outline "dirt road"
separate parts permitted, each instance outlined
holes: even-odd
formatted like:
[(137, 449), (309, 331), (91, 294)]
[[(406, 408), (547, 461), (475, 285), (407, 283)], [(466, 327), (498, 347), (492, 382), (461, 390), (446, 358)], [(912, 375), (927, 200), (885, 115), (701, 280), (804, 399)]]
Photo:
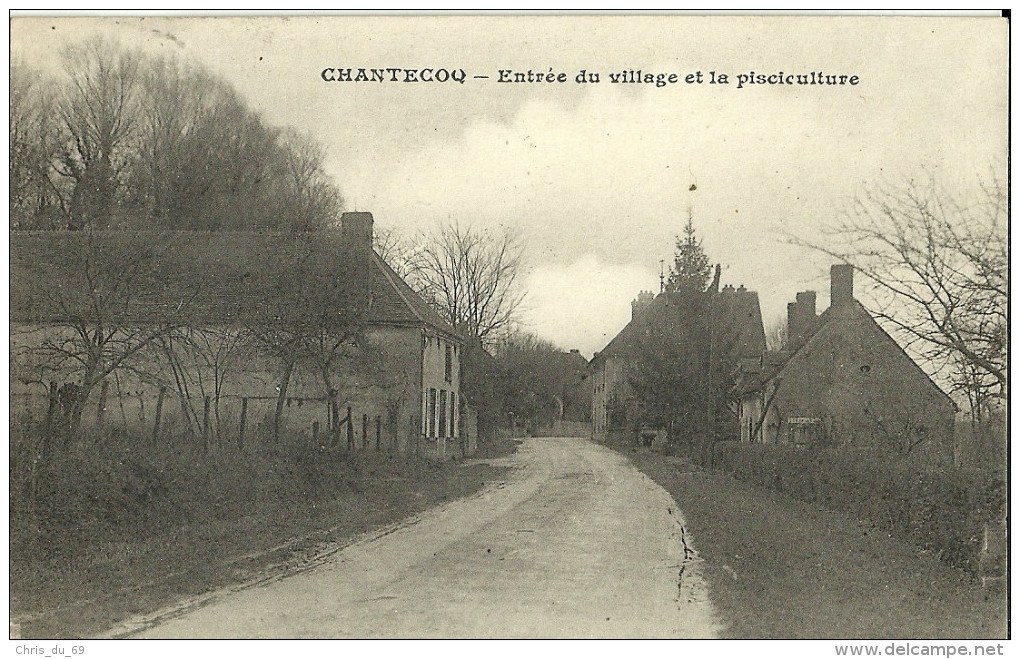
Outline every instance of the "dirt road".
[(613, 451), (578, 438), (528, 439), (506, 462), (517, 468), (505, 482), (493, 485), (479, 495), (442, 506), (387, 534), (346, 547), (315, 567), (275, 582), (214, 598), (205, 605), (141, 631), (135, 638), (604, 638), (710, 638), (720, 630), (702, 578), (700, 564), (678, 508), (670, 495)]

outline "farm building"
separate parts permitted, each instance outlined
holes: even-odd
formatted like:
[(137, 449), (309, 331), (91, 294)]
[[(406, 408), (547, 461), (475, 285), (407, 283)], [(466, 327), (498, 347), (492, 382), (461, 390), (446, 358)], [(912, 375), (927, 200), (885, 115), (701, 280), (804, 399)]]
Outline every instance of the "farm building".
[(473, 430), (462, 434), (459, 383), (463, 338), (372, 250), (373, 220), (371, 213), (344, 213), (339, 232), (280, 234), (248, 232), (10, 232), (12, 425), (117, 424), (154, 434), (186, 433), (211, 443), (252, 442), (271, 434), (298, 435), (321, 444), (429, 454), (440, 458), (473, 451)]
[[(757, 292), (729, 285), (719, 288), (720, 269), (717, 265), (714, 281), (704, 297), (694, 297), (680, 293), (662, 292), (657, 295), (644, 290), (632, 303), (632, 319), (608, 345), (591, 359), (592, 427), (594, 438), (603, 439), (608, 431), (630, 429), (637, 402), (631, 388), (631, 378), (640, 363), (647, 365), (656, 361), (656, 355), (641, 354), (650, 351), (687, 355), (686, 359), (710, 365), (713, 372), (730, 372), (740, 358), (762, 354), (765, 345), (764, 332)], [(717, 428), (725, 425), (727, 412), (718, 411), (714, 422)], [(692, 384), (702, 396), (704, 383)]]
[(863, 448), (879, 447), (900, 455), (917, 455), (930, 462), (945, 463), (951, 460), (955, 404), (882, 328), (854, 296), (852, 266), (835, 264), (831, 269), (830, 306), (822, 315), (815, 315), (815, 292), (798, 293), (796, 301), (788, 306), (788, 346), (784, 351), (742, 361), (738, 383), (742, 441), (771, 443), (780, 442), (803, 445), (821, 443)]

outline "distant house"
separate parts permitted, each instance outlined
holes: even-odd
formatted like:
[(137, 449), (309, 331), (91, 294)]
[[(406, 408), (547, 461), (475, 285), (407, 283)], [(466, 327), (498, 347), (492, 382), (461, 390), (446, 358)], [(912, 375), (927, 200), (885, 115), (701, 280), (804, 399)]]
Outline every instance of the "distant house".
[[(388, 266), (372, 249), (373, 219), (371, 213), (343, 213), (340, 233), (274, 234), (247, 232), (190, 232), (115, 234), (111, 232), (10, 232), (12, 418), (31, 424), (53, 414), (55, 392), (82, 380), (73, 359), (55, 360), (36, 348), (73, 337), (76, 318), (85, 326), (102, 326), (106, 317), (127, 336), (129, 328), (143, 328), (155, 338), (107, 377), (84, 405), (83, 423), (109, 423), (152, 428), (158, 408), (167, 431), (186, 430), (228, 442), (240, 441), (267, 427), (281, 404), (283, 423), (291, 433), (319, 434), (321, 443), (345, 443), (354, 448), (429, 453), (439, 457), (472, 449), (450, 441), (460, 439), (460, 362), (465, 341)], [(159, 245), (159, 256), (132, 279), (111, 277), (89, 293), (90, 270), (112, 269), (99, 263), (127, 241)], [(295, 328), (303, 328), (305, 344), (321, 338), (315, 331), (333, 326), (357, 328), (337, 350), (338, 360), (298, 360), (289, 368), (282, 357)], [(283, 347), (274, 352), (250, 337), (254, 326), (264, 335), (280, 334)], [(122, 281), (131, 281), (127, 295)], [(117, 294), (124, 299), (108, 305)]]
[(816, 316), (814, 291), (798, 293), (796, 301), (788, 305), (788, 345), (784, 351), (742, 360), (738, 382), (742, 442), (805, 444), (825, 443), (855, 447), (878, 447), (902, 455), (921, 455), (924, 459), (939, 462), (951, 459), (955, 405), (854, 297), (852, 266), (835, 264), (831, 269), (830, 306), (824, 313)]
[[(643, 339), (653, 332), (671, 342), (670, 349), (707, 351), (711, 356), (714, 370), (718, 370), (724, 360), (734, 360), (722, 370), (730, 371), (739, 358), (760, 355), (765, 345), (764, 331), (757, 293), (728, 285), (719, 290), (720, 269), (717, 265), (715, 278), (709, 291), (707, 309), (695, 312), (683, 294), (663, 292), (655, 295), (649, 291), (642, 291), (632, 303), (632, 320), (590, 362), (591, 373), (592, 431), (595, 439), (604, 439), (608, 431), (626, 429), (631, 425), (635, 404), (630, 382), (637, 364), (650, 356), (638, 354), (649, 347)], [(707, 328), (707, 336), (685, 338), (683, 328), (688, 327), (691, 313), (701, 313), (710, 316), (701, 320), (699, 326)]]
[(498, 362), (483, 346), (479, 338), (469, 338), (464, 346), (460, 362), (461, 366), (460, 390), (463, 407), (475, 416), (476, 441), (494, 439), (498, 427), (504, 422), (504, 395), (503, 374)]
[(591, 386), (590, 367), (587, 361), (576, 348), (566, 353), (562, 353), (560, 370), (561, 378), (559, 383), (561, 388), (562, 410), (561, 419), (572, 422), (591, 422)]

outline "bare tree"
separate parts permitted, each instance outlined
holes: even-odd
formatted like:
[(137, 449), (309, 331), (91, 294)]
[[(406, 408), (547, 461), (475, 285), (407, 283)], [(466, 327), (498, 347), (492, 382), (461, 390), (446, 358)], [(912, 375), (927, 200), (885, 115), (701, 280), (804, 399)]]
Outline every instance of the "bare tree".
[[(146, 351), (148, 357), (143, 368), (135, 369), (144, 380), (154, 380), (159, 384), (177, 391), (181, 404), (182, 413), (192, 432), (197, 428), (208, 431), (217, 439), (222, 439), (222, 400), (226, 386), (240, 369), (243, 359), (252, 357), (249, 350), (251, 338), (244, 328), (222, 327), (197, 328), (183, 324), (158, 337)], [(206, 418), (205, 400), (210, 402), (212, 418)]]
[[(142, 96), (135, 162), (127, 182), (132, 209), (144, 220), (166, 227), (188, 226), (195, 212), (201, 212), (204, 188), (196, 183), (196, 172), (209, 168), (208, 149), (222, 147), (208, 140), (202, 125), (211, 119), (217, 108), (232, 101), (235, 95), (229, 85), (207, 73), (202, 67), (181, 62), (173, 58), (160, 57), (147, 60), (143, 63), (141, 76)], [(214, 177), (218, 172), (206, 171), (207, 176)], [(205, 139), (197, 140), (196, 135), (203, 135)]]
[(18, 331), (26, 335), (23, 354), (43, 378), (64, 382), (59, 395), (66, 423), (65, 443), (71, 443), (77, 436), (83, 410), (96, 387), (117, 370), (126, 367), (155, 341), (172, 331), (181, 313), (187, 310), (190, 300), (183, 296), (175, 307), (151, 304), (151, 292), (165, 285), (163, 243), (152, 235), (98, 231), (86, 227), (81, 231), (65, 235), (58, 241), (47, 235), (30, 237), (52, 256), (46, 263), (34, 262), (29, 248), (16, 256), (22, 261), (11, 271), (26, 279), (11, 282), (12, 304), (19, 316), (35, 319), (45, 330), (30, 326)]
[(373, 247), (375, 251), (395, 272), (398, 276), (407, 281), (413, 280), (416, 267), (416, 253), (418, 248), (403, 234), (399, 230), (392, 228), (376, 228), (373, 237)]
[(1007, 317), (1008, 283), (1007, 196), (1003, 182), (995, 176), (981, 180), (974, 193), (952, 195), (932, 176), (897, 186), (875, 187), (855, 199), (838, 224), (829, 230), (827, 243), (808, 245), (851, 265), (872, 282), (875, 307), (871, 312), (903, 337), (908, 349), (926, 360), (932, 370), (939, 372), (974, 401), (984, 397), (1007, 398)]
[(273, 425), (274, 439), (279, 440), (283, 413), (293, 373), (300, 366), (306, 366), (319, 378), (335, 419), (338, 412), (340, 391), (339, 382), (349, 361), (363, 355), (363, 336), (364, 292), (357, 289), (351, 282), (364, 281), (364, 272), (358, 274), (355, 269), (369, 267), (349, 253), (346, 258), (335, 258), (341, 248), (327, 236), (299, 237), (285, 267), (274, 268), (268, 280), (255, 316), (248, 328), (257, 341), (281, 362), (282, 368)]
[(141, 227), (211, 230), (225, 229), (316, 230), (332, 225), (342, 202), (338, 188), (325, 171), (323, 148), (307, 135), (270, 126), (250, 108), (231, 85), (199, 65), (171, 57), (156, 57), (97, 38), (70, 46), (63, 51), (64, 76), (53, 82), (25, 65), (12, 65), (11, 124), (11, 205), (15, 226), (34, 224), (58, 215), (68, 227)]
[(286, 207), (281, 209), (290, 219), (290, 228), (297, 231), (306, 231), (324, 228), (334, 222), (339, 213), (342, 201), (338, 188), (329, 178), (325, 171), (326, 150), (311, 135), (287, 128), (280, 136), (281, 160), (281, 175), (279, 179), (282, 189), (278, 199)]
[(10, 219), (12, 228), (24, 228), (41, 225), (49, 228), (54, 216), (62, 215), (61, 200), (50, 176), (53, 161), (60, 149), (59, 129), (54, 110), (56, 101), (52, 85), (38, 70), (19, 62), (13, 62), (10, 69), (9, 173)]
[(64, 67), (68, 77), (59, 105), (59, 112), (66, 134), (66, 144), (56, 171), (72, 182), (68, 205), (70, 225), (77, 229), (87, 225), (104, 226), (110, 222), (111, 214), (120, 183), (119, 178), (128, 161), (126, 148), (136, 129), (139, 117), (140, 64), (142, 56), (139, 52), (123, 49), (100, 38), (66, 48), (63, 53)]
[(524, 297), (517, 280), (520, 273), (522, 248), (513, 235), (505, 231), (499, 234), (451, 223), (423, 236), (420, 249), (412, 257), (411, 284), (456, 328), (469, 336), (479, 338), (484, 344), (492, 345), (514, 328)]

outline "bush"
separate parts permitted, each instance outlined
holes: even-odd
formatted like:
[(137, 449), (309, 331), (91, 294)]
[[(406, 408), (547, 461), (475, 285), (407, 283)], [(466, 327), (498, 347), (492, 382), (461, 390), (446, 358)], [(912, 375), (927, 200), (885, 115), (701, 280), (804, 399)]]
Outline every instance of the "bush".
[(310, 442), (284, 441), (280, 445), (241, 452), (231, 445), (206, 452), (201, 441), (186, 436), (171, 438), (154, 448), (148, 438), (109, 430), (101, 436), (85, 436), (72, 447), (56, 446), (46, 459), (36, 450), (42, 439), (22, 434), (12, 443), (10, 527), (12, 553), (16, 559), (42, 554), (51, 559), (80, 552), (82, 546), (97, 542), (131, 541), (179, 527), (287, 510), (296, 515), (304, 514), (309, 504), (359, 494), (368, 489), (383, 487), (394, 479), (418, 481), (431, 477), (435, 468), (426, 461), (368, 451), (354, 452), (310, 446)]
[(935, 552), (942, 560), (978, 575), (984, 528), (986, 524), (998, 524), (1005, 517), (1006, 499), (1005, 475), (1002, 471), (970, 469), (927, 470), (883, 453), (831, 448), (820, 449), (803, 447), (722, 442), (715, 447), (713, 464), (742, 480), (785, 493), (795, 498), (850, 513), (924, 549)]

